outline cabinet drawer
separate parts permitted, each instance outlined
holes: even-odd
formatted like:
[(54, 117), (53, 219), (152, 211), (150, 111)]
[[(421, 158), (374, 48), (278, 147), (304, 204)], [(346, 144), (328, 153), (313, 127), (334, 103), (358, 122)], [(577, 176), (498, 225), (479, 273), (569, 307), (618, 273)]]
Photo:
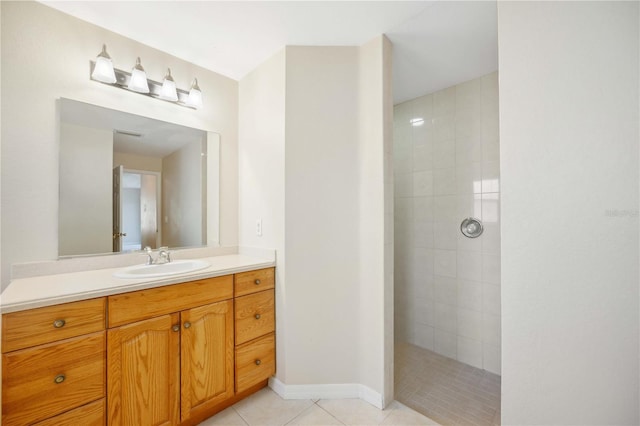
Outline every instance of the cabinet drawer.
[(271, 332), (275, 330), (274, 289), (265, 291), (241, 297), (235, 299), (235, 339), (236, 345), (238, 345)]
[(270, 334), (240, 346), (236, 347), (236, 392), (239, 393), (260, 382), (267, 379), (275, 373), (275, 334)]
[(33, 426), (76, 426), (80, 425), (85, 426), (104, 426), (106, 422), (105, 398), (99, 400), (69, 411), (59, 415), (37, 423)]
[(242, 296), (257, 292), (274, 288), (275, 284), (274, 275), (275, 277), (275, 268), (269, 268), (258, 270), (235, 274), (235, 282), (234, 293), (235, 297)]
[(231, 298), (233, 297), (233, 275), (219, 277), (189, 282), (109, 296), (108, 301), (108, 316), (109, 328), (118, 326), (133, 322), (151, 318)]
[(99, 399), (105, 397), (105, 330), (86, 336), (76, 337), (58, 342), (13, 352), (3, 355), (2, 422), (5, 426), (30, 423), (42, 420)]
[(105, 330), (105, 298), (94, 299), (16, 312), (3, 315), (2, 322), (2, 349), (3, 353), (90, 333)]

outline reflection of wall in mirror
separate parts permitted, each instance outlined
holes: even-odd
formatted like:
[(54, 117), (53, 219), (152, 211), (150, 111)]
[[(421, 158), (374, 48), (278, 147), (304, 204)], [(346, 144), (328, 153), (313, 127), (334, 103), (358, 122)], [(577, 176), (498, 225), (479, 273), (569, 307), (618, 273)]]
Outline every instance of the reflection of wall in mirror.
[(120, 152), (113, 152), (113, 161), (114, 167), (118, 165), (123, 165), (125, 169), (134, 170), (140, 170), (156, 172), (162, 172), (162, 158), (157, 157), (143, 156)]
[(121, 228), (122, 232), (126, 234), (123, 238), (123, 251), (141, 250), (141, 202), (141, 190), (139, 186), (137, 187), (122, 187), (122, 209)]
[(160, 246), (159, 241), (158, 212), (157, 185), (159, 177), (151, 174), (143, 174), (141, 177), (141, 189), (140, 198), (141, 208), (140, 212), (141, 218), (141, 247), (148, 247), (156, 248)]
[(144, 247), (148, 246), (156, 250), (160, 245), (158, 240), (157, 213), (158, 202), (157, 197), (157, 183), (160, 173), (144, 171), (136, 171), (132, 172), (125, 168), (122, 190), (122, 210), (121, 231), (126, 234), (123, 238), (123, 251), (140, 250)]
[(201, 200), (203, 180), (202, 159), (202, 143), (189, 143), (179, 150), (162, 159), (162, 227), (163, 231), (162, 244), (171, 247), (199, 246), (203, 244), (202, 209), (193, 207), (201, 205)]
[(60, 174), (59, 197), (59, 255), (72, 255), (110, 252), (112, 248), (112, 215), (104, 215), (105, 211), (111, 212), (112, 197), (111, 180), (113, 135), (111, 131), (84, 127), (60, 122), (60, 169), (65, 172)]

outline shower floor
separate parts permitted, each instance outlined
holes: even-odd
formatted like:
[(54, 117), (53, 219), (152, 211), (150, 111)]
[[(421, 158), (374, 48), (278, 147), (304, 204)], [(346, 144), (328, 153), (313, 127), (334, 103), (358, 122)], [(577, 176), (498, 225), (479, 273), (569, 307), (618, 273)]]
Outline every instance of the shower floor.
[(443, 425), (500, 425), (500, 398), (501, 380), (500, 376), (462, 363), (408, 343), (395, 342), (395, 398), (400, 402)]

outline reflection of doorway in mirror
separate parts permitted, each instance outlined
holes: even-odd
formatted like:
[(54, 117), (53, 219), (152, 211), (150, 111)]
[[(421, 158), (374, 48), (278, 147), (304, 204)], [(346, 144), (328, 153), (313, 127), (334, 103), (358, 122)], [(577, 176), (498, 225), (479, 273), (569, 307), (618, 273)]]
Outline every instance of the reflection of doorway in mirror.
[(125, 169), (122, 182), (122, 210), (121, 227), (123, 235), (122, 251), (140, 250), (144, 247), (148, 246), (155, 249), (160, 246), (160, 236), (158, 224), (159, 218), (160, 193), (161, 175), (157, 172)]

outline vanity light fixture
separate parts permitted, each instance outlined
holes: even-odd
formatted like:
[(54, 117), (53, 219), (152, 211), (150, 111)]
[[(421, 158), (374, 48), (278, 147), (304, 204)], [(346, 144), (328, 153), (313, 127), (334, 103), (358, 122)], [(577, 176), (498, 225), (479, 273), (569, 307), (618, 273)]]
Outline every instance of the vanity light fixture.
[(178, 100), (178, 97), (176, 89), (176, 85), (171, 75), (171, 70), (167, 68), (167, 75), (165, 76), (159, 97), (164, 100), (170, 101), (174, 102)]
[(187, 105), (191, 106), (197, 109), (202, 108), (202, 93), (200, 87), (198, 86), (197, 77), (191, 86), (189, 94), (187, 100)]
[(148, 93), (150, 92), (145, 71), (141, 64), (140, 58), (138, 57), (135, 65), (132, 70), (131, 77), (128, 85), (128, 89), (136, 92), (143, 93)]
[(106, 51), (105, 45), (95, 61), (90, 61), (90, 79), (96, 81), (116, 87), (138, 93), (193, 109), (199, 109), (203, 108), (202, 94), (201, 90), (195, 78), (189, 92), (178, 88), (168, 68), (162, 83), (147, 78), (147, 76), (141, 64), (140, 58), (138, 57), (131, 73), (114, 68), (111, 59)]
[(112, 61), (106, 50), (106, 45), (103, 44), (102, 50), (97, 57), (95, 62), (95, 66), (91, 75), (92, 79), (105, 83), (112, 84), (116, 82), (116, 78)]
[(410, 120), (410, 124), (415, 127), (416, 126), (422, 126), (424, 123), (424, 119), (422, 118), (413, 118), (411, 119)]

